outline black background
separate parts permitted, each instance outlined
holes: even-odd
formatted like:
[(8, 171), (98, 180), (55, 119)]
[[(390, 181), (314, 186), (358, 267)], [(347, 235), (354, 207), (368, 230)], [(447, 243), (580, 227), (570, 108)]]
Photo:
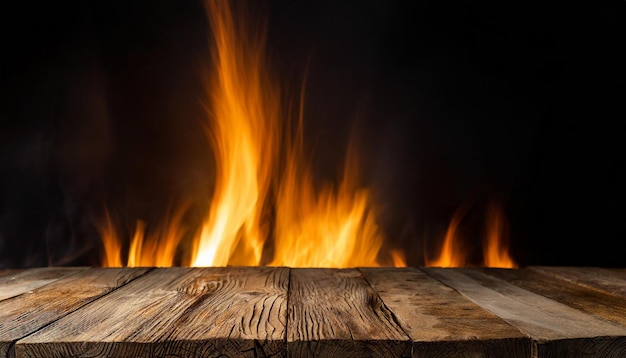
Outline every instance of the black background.
[[(296, 94), (307, 67), (306, 133), (318, 179), (334, 178), (343, 158), (347, 139), (357, 119), (364, 179), (373, 188), (389, 246), (404, 249), (410, 265), (423, 265), (424, 252), (435, 246), (458, 207), (468, 208), (463, 231), (468, 242), (479, 242), (486, 201), (498, 200), (507, 214), (514, 257), (520, 264), (626, 266), (626, 255), (623, 250), (626, 189), (623, 131), (624, 109), (624, 1), (607, 4), (558, 5), (537, 1), (518, 3), (491, 1), (271, 1), (250, 8), (269, 13), (268, 51), (276, 78)], [(174, 198), (210, 196), (212, 164), (199, 123), (203, 118), (202, 89), (197, 70), (209, 57), (208, 24), (200, 1), (0, 1), (0, 267), (98, 264), (99, 244), (92, 222), (105, 201), (131, 223), (137, 218), (156, 223)]]

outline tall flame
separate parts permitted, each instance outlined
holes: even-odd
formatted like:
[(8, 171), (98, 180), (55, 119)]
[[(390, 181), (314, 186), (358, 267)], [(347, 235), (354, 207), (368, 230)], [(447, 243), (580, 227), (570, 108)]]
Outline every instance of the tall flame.
[[(300, 109), (294, 133), (290, 130), (291, 118), (282, 118), (281, 90), (269, 75), (264, 53), (265, 31), (249, 25), (247, 18), (235, 17), (248, 14), (241, 7), (247, 3), (223, 0), (204, 0), (213, 38), (213, 69), (204, 73), (206, 121), (204, 129), (209, 141), (216, 165), (213, 196), (207, 200), (208, 211), (198, 230), (189, 232), (183, 228), (183, 219), (190, 205), (182, 205), (153, 228), (139, 220), (128, 246), (124, 245), (119, 229), (107, 210), (102, 221), (97, 226), (104, 243), (104, 266), (171, 266), (178, 263), (195, 266), (255, 265), (265, 264), (298, 267), (334, 267), (379, 266), (379, 256), (383, 243), (368, 189), (359, 186), (356, 146), (350, 142), (339, 184), (316, 183), (303, 151), (303, 114), (304, 90), (300, 99)], [(483, 252), (484, 267), (516, 267), (509, 255), (504, 237), (506, 224), (503, 212), (496, 204), (490, 204), (487, 215), (487, 226)], [(459, 230), (465, 211), (460, 209), (451, 219), (439, 255), (433, 260), (426, 259), (426, 266), (455, 267), (468, 265), (469, 259), (460, 239)], [(392, 249), (387, 256), (395, 266), (406, 266), (406, 259), (401, 252)], [(180, 246), (188, 232), (193, 240), (187, 257), (177, 258), (181, 254)]]
[(214, 60), (216, 69), (209, 89), (211, 96), (213, 126), (209, 132), (217, 163), (217, 175), (215, 191), (209, 215), (202, 228), (193, 265), (200, 266), (233, 264), (260, 265), (268, 230), (260, 218), (269, 200), (268, 193), (270, 180), (282, 174), (274, 203), (276, 216), (274, 235), (274, 259), (272, 265), (338, 267), (375, 265), (382, 242), (371, 210), (368, 206), (369, 193), (357, 186), (356, 154), (349, 153), (338, 190), (327, 184), (318, 192), (314, 189), (313, 178), (302, 154), (302, 106), (300, 113), (295, 141), (288, 135), (282, 152), (285, 165), (281, 170), (275, 165), (279, 158), (280, 128), (281, 121), (279, 116), (281, 105), (277, 87), (267, 75), (263, 51), (264, 39), (259, 31), (250, 41), (251, 30), (233, 20), (233, 9), (228, 1), (208, 0), (207, 10), (215, 40)]
[(215, 67), (207, 85), (211, 105), (207, 111), (212, 120), (207, 133), (214, 151), (217, 166), (215, 190), (210, 206), (209, 214), (204, 222), (198, 239), (193, 262), (193, 266), (223, 266), (234, 261), (241, 265), (256, 265), (260, 263), (264, 242), (267, 236), (267, 228), (262, 227), (261, 219), (273, 172), (279, 138), (278, 123), (280, 107), (278, 91), (266, 73), (263, 49), (264, 44), (263, 31), (253, 33), (244, 22), (235, 22), (229, 1), (209, 0), (205, 3), (215, 42), (213, 56)]

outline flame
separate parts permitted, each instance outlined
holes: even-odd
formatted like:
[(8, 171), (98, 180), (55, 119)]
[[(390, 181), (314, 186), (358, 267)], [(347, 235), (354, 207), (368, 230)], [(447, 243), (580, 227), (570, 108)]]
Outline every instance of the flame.
[(465, 210), (458, 209), (453, 216), (447, 229), (443, 244), (440, 253), (436, 259), (432, 260), (425, 258), (426, 266), (441, 267), (461, 267), (465, 266), (467, 260), (466, 253), (463, 249), (458, 233), (458, 227), (465, 213)]
[(486, 242), (483, 246), (483, 254), (484, 266), (488, 267), (509, 268), (515, 268), (518, 266), (510, 256), (508, 250), (508, 246), (505, 240), (505, 236), (506, 218), (501, 208), (494, 202), (490, 202), (487, 209), (487, 220), (486, 225), (487, 227)]
[(100, 235), (103, 245), (104, 253), (102, 261), (103, 267), (123, 267), (121, 256), (122, 248), (122, 242), (110, 215), (109, 211), (105, 207), (104, 212), (104, 219), (101, 221), (96, 221), (96, 228)]
[(390, 250), (390, 253), (392, 258), (393, 266), (396, 267), (407, 267), (406, 259), (404, 254), (402, 251), (396, 250)]
[[(486, 267), (511, 268), (516, 268), (517, 265), (509, 254), (505, 239), (506, 231), (506, 218), (500, 206), (496, 202), (492, 201), (487, 205), (486, 226), (486, 234), (483, 241), (483, 262), (481, 266)], [(468, 253), (462, 246), (458, 228), (466, 211), (462, 208), (457, 211), (451, 220), (447, 230), (441, 250), (437, 258), (432, 261), (425, 257), (426, 266), (437, 267), (463, 267), (468, 265)]]
[[(263, 50), (264, 38), (258, 35), (250, 41), (248, 28), (236, 27), (229, 1), (207, 1), (207, 11), (215, 39), (215, 79), (209, 87), (214, 111), (211, 142), (216, 153), (217, 171), (217, 182), (209, 216), (203, 225), (193, 266), (225, 265), (229, 264), (260, 265), (264, 245), (268, 232), (261, 224), (261, 217), (268, 198), (269, 181), (281, 171), (275, 165), (279, 159), (278, 144), (280, 140), (280, 100), (277, 87), (266, 75)], [(288, 136), (286, 146), (283, 150), (285, 164), (274, 204), (276, 213), (273, 265), (286, 265), (294, 267), (325, 267), (370, 266), (376, 265), (377, 255), (382, 243), (372, 212), (368, 206), (369, 192), (356, 186), (356, 156), (349, 153), (339, 189), (326, 185), (318, 193), (314, 188), (312, 176), (302, 154), (302, 106), (295, 140)]]
[(146, 225), (143, 221), (138, 220), (133, 238), (129, 249), (127, 266), (132, 267), (145, 266), (170, 267), (176, 263), (176, 253), (179, 245), (186, 231), (182, 224), (182, 220), (187, 209), (187, 205), (183, 205), (176, 211), (166, 217), (154, 231), (146, 233)]
[(255, 37), (249, 37), (253, 32), (245, 26), (245, 22), (235, 22), (229, 1), (210, 0), (205, 3), (215, 42), (213, 54), (215, 67), (207, 87), (212, 107), (207, 113), (213, 119), (207, 133), (214, 151), (217, 165), (214, 195), (210, 204), (209, 214), (203, 224), (194, 252), (193, 266), (223, 266), (234, 261), (241, 265), (256, 265), (260, 263), (264, 242), (267, 236), (267, 230), (261, 226), (261, 217), (272, 176), (279, 138), (278, 124), (280, 105), (278, 91), (268, 77), (265, 69), (263, 48), (264, 42), (263, 31), (257, 31)]
[[(245, 2), (206, 0), (206, 10), (213, 37), (213, 66), (203, 79), (206, 91), (205, 104), (207, 120), (204, 127), (216, 165), (214, 193), (208, 201), (208, 210), (198, 230), (192, 236), (191, 250), (182, 262), (194, 266), (254, 265), (266, 264), (299, 267), (336, 267), (379, 266), (378, 257), (383, 241), (372, 206), (369, 189), (359, 186), (356, 147), (352, 142), (346, 155), (344, 168), (337, 185), (326, 183), (318, 187), (303, 153), (303, 90), (300, 100), (300, 111), (294, 133), (290, 131), (291, 117), (283, 118), (280, 88), (270, 77), (264, 54), (265, 32), (251, 26), (243, 19), (236, 18)], [(180, 229), (184, 210), (182, 209), (152, 232), (139, 220), (128, 248), (127, 266), (171, 266), (185, 231)], [(105, 266), (122, 265), (122, 241), (116, 233), (108, 216), (100, 233), (105, 243)], [(391, 254), (396, 265), (407, 266), (401, 254)], [(241, 10), (241, 15), (250, 14)]]
[(290, 144), (289, 153), (278, 194), (276, 227), (275, 258), (271, 265), (280, 265), (296, 267), (335, 267), (339, 268), (361, 266), (378, 266), (377, 257), (383, 241), (376, 224), (375, 214), (369, 203), (369, 193), (366, 189), (358, 187), (358, 161), (354, 151), (355, 146), (351, 145), (345, 160), (344, 171), (338, 189), (327, 183), (319, 192), (315, 191), (312, 175), (304, 163), (302, 151), (302, 109), (296, 139)]
[(126, 265), (123, 265), (122, 253), (123, 241), (121, 236), (113, 224), (109, 211), (105, 209), (104, 225), (98, 227), (104, 246), (104, 257), (102, 265), (106, 267), (120, 267), (124, 266), (133, 267), (143, 266), (170, 267), (176, 263), (176, 252), (185, 232), (182, 219), (189, 205), (183, 205), (174, 213), (169, 212), (165, 219), (157, 229), (147, 233), (145, 221), (137, 220), (134, 234), (129, 247)]

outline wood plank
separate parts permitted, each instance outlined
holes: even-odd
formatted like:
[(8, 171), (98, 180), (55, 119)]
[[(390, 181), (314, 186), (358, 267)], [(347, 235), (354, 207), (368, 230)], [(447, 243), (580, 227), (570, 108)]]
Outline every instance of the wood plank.
[(427, 273), (455, 289), (479, 305), (497, 315), (533, 338), (537, 357), (570, 356), (595, 356), (599, 357), (614, 356), (626, 356), (626, 328), (604, 320), (543, 296), (534, 293), (482, 272), (478, 269), (454, 269), (426, 268)]
[(28, 292), (69, 275), (88, 269), (85, 267), (47, 267), (45, 268), (38, 268), (23, 270), (9, 270), (2, 276), (0, 276), (0, 301), (9, 298)]
[(536, 266), (529, 269), (546, 274), (555, 276), (573, 283), (593, 289), (602, 291), (609, 294), (626, 297), (626, 271), (617, 269), (609, 269), (590, 267), (558, 267)]
[(287, 293), (289, 269), (261, 267), (224, 267), (218, 268), (177, 268), (157, 269), (52, 324), (30, 336), (17, 342), (15, 350), (17, 357), (182, 357), (229, 356), (262, 357), (286, 354), (286, 343)]
[(378, 295), (369, 285), (357, 269), (292, 269), (289, 294), (289, 309), (287, 339), (289, 356), (298, 357), (320, 356), (325, 357), (354, 357), (358, 356), (393, 357), (410, 356), (411, 342), (408, 336), (395, 321), (392, 313), (384, 304)]
[(64, 316), (99, 297), (124, 284), (147, 271), (147, 269), (88, 269), (65, 277), (33, 290), (32, 293), (24, 294), (0, 301), (0, 356), (6, 356), (10, 346), (13, 342)]
[(517, 270), (495, 269), (485, 269), (483, 272), (511, 283), (527, 290), (562, 303), (580, 310), (626, 327), (626, 298), (609, 294), (603, 291), (591, 289), (549, 274), (527, 268)]
[(22, 272), (29, 270), (27, 269), (0, 269), (0, 279), (5, 278), (3, 277), (15, 275)]
[(397, 320), (413, 341), (412, 357), (448, 357), (457, 355), (462, 351), (465, 356), (480, 357), (529, 357), (531, 353), (531, 340), (518, 330), (490, 312), (477, 305), (449, 287), (428, 276), (415, 268), (369, 268), (360, 270), (373, 288), (377, 291), (384, 303), (394, 314)]

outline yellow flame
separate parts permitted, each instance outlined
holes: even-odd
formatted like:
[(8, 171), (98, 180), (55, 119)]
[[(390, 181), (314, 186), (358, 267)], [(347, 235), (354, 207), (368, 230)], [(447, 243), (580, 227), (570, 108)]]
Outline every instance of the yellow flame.
[(296, 267), (335, 267), (378, 266), (377, 257), (383, 241), (378, 229), (373, 211), (369, 205), (369, 194), (367, 190), (357, 186), (356, 177), (358, 173), (356, 158), (350, 151), (346, 159), (345, 168), (339, 187), (335, 188), (328, 184), (322, 187), (319, 193), (315, 191), (312, 177), (307, 167), (303, 165), (303, 157), (300, 150), (301, 145), (297, 143), (290, 151), (278, 195), (276, 229), (276, 239), (275, 257), (272, 264)]
[(207, 114), (212, 118), (211, 127), (207, 131), (214, 152), (217, 165), (215, 191), (211, 202), (209, 215), (204, 222), (199, 236), (193, 262), (193, 266), (223, 266), (234, 260), (241, 265), (256, 265), (260, 263), (263, 245), (267, 235), (267, 229), (261, 226), (261, 217), (267, 197), (279, 139), (278, 123), (280, 104), (278, 92), (268, 77), (265, 67), (263, 49), (264, 42), (263, 31), (257, 31), (256, 36), (245, 26), (245, 22), (235, 22), (229, 1), (210, 0), (205, 3), (215, 43), (214, 56), (215, 69), (207, 86), (211, 108)]
[[(236, 6), (245, 6), (245, 2), (231, 2), (224, 0), (206, 0), (206, 10), (213, 37), (213, 66), (203, 79), (206, 89), (205, 105), (207, 118), (205, 129), (216, 164), (214, 193), (208, 202), (209, 209), (191, 243), (191, 251), (181, 262), (195, 266), (260, 265), (265, 263), (298, 267), (336, 267), (379, 266), (378, 257), (383, 240), (376, 222), (369, 191), (358, 185), (358, 163), (354, 143), (349, 146), (342, 175), (337, 186), (327, 183), (318, 188), (314, 185), (312, 173), (303, 153), (302, 117), (302, 99), (295, 134), (289, 130), (290, 118), (281, 118), (280, 90), (269, 74), (264, 55), (265, 35), (264, 29), (249, 27), (246, 18), (235, 17), (248, 14)], [(128, 250), (128, 266), (171, 266), (185, 231), (180, 229), (183, 209), (181, 214), (157, 227), (167, 230), (150, 230), (139, 220)], [(109, 219), (101, 233), (103, 240), (118, 244), (106, 250), (107, 258), (112, 255), (117, 261), (109, 261), (107, 265), (122, 264), (120, 237), (107, 234), (113, 226)], [(403, 256), (391, 254), (396, 264), (405, 266)], [(272, 240), (268, 240), (272, 228)]]

